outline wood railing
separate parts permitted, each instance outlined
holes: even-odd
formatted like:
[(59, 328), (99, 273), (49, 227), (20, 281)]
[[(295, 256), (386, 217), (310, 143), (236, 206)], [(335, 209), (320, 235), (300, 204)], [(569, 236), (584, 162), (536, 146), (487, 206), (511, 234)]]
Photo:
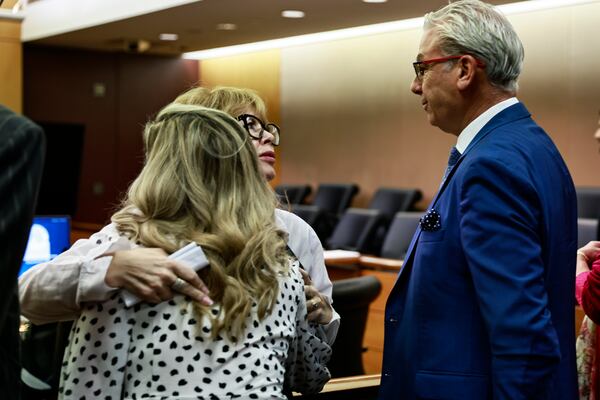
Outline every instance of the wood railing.
[(365, 375), (332, 379), (327, 383), (319, 394), (311, 395), (302, 395), (297, 393), (292, 394), (294, 399), (337, 400), (368, 400), (377, 398), (381, 377), (380, 373), (379, 374)]

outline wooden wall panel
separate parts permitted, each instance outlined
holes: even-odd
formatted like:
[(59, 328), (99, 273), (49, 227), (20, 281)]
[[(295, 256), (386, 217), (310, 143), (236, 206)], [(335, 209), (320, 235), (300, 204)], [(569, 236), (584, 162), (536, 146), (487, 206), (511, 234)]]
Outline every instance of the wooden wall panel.
[[(281, 60), (282, 123), (286, 128), (286, 135), (281, 147), (281, 182), (289, 183), (354, 182), (360, 185), (361, 191), (354, 201), (354, 206), (366, 206), (376, 188), (383, 186), (416, 186), (424, 191), (424, 199), (419, 205), (424, 208), (437, 190), (450, 147), (455, 143), (456, 138), (428, 125), (418, 98), (408, 90), (414, 75), (411, 65), (417, 52), (420, 28), (406, 31), (283, 49)], [(537, 121), (551, 135), (569, 166), (576, 185), (600, 185), (600, 158), (597, 145), (592, 138), (597, 125), (600, 96), (600, 26), (596, 23), (600, 12), (600, 3), (509, 16), (524, 44), (526, 56), (518, 97), (525, 103)]]
[(20, 114), (22, 110), (22, 92), (23, 88), (22, 73), (22, 47), (20, 39), (21, 25), (21, 21), (7, 20), (0, 19), (0, 103)]
[[(269, 119), (282, 127), (282, 142), (287, 141), (287, 127), (281, 123), (280, 76), (280, 51), (276, 50), (266, 51), (203, 61), (199, 63), (201, 82), (203, 86), (212, 87), (220, 85), (225, 86), (244, 87), (256, 90), (265, 101), (268, 109)], [(276, 147), (277, 159), (275, 167), (278, 176), (270, 183), (275, 186), (279, 180), (281, 168), (280, 152)]]
[[(186, 60), (150, 56), (128, 55), (30, 46), (26, 46), (24, 66), (25, 86), (25, 114), (34, 120), (40, 122), (81, 124), (85, 126), (84, 146), (78, 197), (78, 209), (74, 218), (79, 221), (101, 223), (106, 222), (118, 203), (120, 196), (139, 171), (143, 152), (141, 138), (144, 123), (161, 108), (198, 80), (197, 62)], [(104, 95), (95, 94), (93, 89), (96, 84), (104, 87)]]
[(157, 112), (198, 81), (198, 71), (197, 62), (175, 58), (151, 57), (140, 55), (127, 55), (121, 54), (118, 58), (118, 71), (117, 78), (118, 92), (117, 105), (118, 147), (116, 171), (116, 187), (121, 188), (127, 188), (131, 182), (137, 175), (142, 167), (144, 154), (143, 149), (142, 130), (144, 123), (153, 117)]

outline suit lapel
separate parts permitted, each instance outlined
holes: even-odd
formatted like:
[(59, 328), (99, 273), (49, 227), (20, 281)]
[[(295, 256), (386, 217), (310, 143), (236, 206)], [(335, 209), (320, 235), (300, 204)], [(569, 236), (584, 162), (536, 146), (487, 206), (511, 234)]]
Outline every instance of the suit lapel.
[[(434, 209), (438, 199), (448, 185), (458, 167), (462, 161), (473, 148), (480, 144), (482, 140), (494, 130), (499, 127), (517, 120), (530, 117), (530, 114), (524, 105), (519, 102), (503, 110), (492, 118), (480, 131), (471, 142), (459, 159), (449, 172), (429, 206), (428, 210)], [(414, 251), (421, 233), (420, 223), (412, 239), (404, 260), (403, 266), (399, 273), (396, 282), (400, 280), (406, 270), (410, 270), (412, 265), (412, 260), (414, 256)]]

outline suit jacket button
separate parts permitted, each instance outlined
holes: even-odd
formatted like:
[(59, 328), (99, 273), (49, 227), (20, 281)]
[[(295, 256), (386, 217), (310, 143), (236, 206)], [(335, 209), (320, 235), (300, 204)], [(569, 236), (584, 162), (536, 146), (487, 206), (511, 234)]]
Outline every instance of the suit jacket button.
[(390, 323), (396, 323), (399, 321), (394, 317), (390, 317), (388, 321)]

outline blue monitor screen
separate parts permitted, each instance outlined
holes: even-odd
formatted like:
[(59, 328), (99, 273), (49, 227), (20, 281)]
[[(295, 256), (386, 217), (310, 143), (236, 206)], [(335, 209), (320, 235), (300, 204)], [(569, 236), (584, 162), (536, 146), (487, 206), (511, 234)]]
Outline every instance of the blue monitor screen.
[(21, 268), (19, 272), (19, 276), (24, 272), (35, 265), (52, 259), (66, 250), (70, 247), (70, 220), (69, 216), (36, 216), (33, 221), (24, 257)]

